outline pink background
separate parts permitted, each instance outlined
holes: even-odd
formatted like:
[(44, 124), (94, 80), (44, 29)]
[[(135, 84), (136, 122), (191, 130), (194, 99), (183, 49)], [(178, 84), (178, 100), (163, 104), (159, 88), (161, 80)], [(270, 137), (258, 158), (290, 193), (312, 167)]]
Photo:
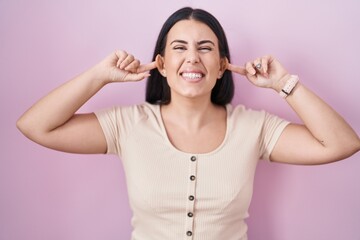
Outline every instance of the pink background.
[[(54, 1), (40, 0), (25, 1), (17, 0), (0, 0), (0, 105), (1, 109), (0, 196), (0, 240), (68, 240), (129, 239), (131, 230), (130, 221), (131, 213), (129, 208), (121, 161), (113, 156), (67, 154), (46, 149), (33, 143), (21, 135), (15, 126), (16, 119), (33, 103), (47, 92), (99, 61), (115, 49), (125, 49), (144, 62), (150, 61), (157, 35), (163, 22), (174, 10), (187, 5), (203, 8), (213, 13), (221, 22), (226, 31), (231, 49), (233, 63), (241, 64), (258, 56), (271, 53), (279, 59), (291, 72), (299, 75), (302, 82), (320, 95), (344, 116), (356, 131), (360, 134), (360, 116), (359, 112), (360, 92), (359, 62), (360, 48), (360, 2), (355, 0), (250, 1), (175, 1), (163, 0), (159, 1), (71, 0)], [(360, 239), (360, 153), (344, 161), (327, 165), (310, 167), (260, 163), (255, 181), (255, 189), (249, 217), (249, 239), (254, 240), (311, 240)], [(236, 93), (234, 104), (242, 103), (254, 109), (265, 109), (293, 121), (299, 121), (287, 104), (271, 91), (256, 88), (240, 77), (236, 77)], [(145, 82), (108, 85), (87, 104), (80, 111), (92, 111), (116, 104), (130, 104), (143, 102)]]

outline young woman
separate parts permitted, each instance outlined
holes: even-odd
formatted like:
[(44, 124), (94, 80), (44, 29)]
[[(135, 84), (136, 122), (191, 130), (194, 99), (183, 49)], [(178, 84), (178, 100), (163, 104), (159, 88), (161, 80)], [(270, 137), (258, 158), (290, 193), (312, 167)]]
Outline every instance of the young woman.
[[(247, 239), (247, 226), (245, 222), (251, 198), (255, 170), (258, 159), (269, 159), (274, 162), (297, 164), (324, 164), (349, 157), (360, 149), (359, 137), (338, 113), (298, 81), (298, 77), (290, 74), (273, 56), (263, 56), (240, 67), (230, 64), (230, 54), (225, 34), (219, 22), (209, 13), (199, 9), (184, 8), (175, 12), (164, 24), (156, 44), (153, 62), (143, 65), (133, 56), (123, 51), (112, 53), (97, 65), (54, 90), (31, 107), (17, 122), (18, 128), (30, 139), (44, 146), (61, 151), (77, 153), (108, 153), (120, 155), (125, 169), (131, 207), (133, 211), (133, 228), (132, 239)], [(240, 105), (234, 107), (229, 104), (234, 94), (232, 72), (243, 75), (256, 86), (272, 89), (283, 97), (303, 121), (301, 125), (291, 123), (263, 111), (251, 111)], [(138, 81), (147, 78), (146, 103), (134, 106), (118, 106), (94, 113), (76, 114), (77, 110), (104, 86), (114, 82)]]

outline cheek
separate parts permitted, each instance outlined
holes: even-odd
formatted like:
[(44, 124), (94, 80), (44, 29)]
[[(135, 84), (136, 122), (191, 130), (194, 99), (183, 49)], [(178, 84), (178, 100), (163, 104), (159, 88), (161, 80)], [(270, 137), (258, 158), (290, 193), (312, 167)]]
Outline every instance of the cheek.
[(209, 61), (203, 64), (206, 66), (206, 67), (209, 74), (214, 75), (218, 75), (220, 71), (221, 67), (220, 69), (220, 61)]
[(182, 61), (178, 60), (180, 59), (174, 58), (167, 58), (165, 62), (164, 63), (164, 68), (167, 72), (169, 74), (176, 74), (179, 68), (181, 67)]
[(164, 60), (164, 68), (172, 68), (176, 67), (181, 60), (181, 56), (170, 51), (171, 50), (166, 50), (163, 58)]

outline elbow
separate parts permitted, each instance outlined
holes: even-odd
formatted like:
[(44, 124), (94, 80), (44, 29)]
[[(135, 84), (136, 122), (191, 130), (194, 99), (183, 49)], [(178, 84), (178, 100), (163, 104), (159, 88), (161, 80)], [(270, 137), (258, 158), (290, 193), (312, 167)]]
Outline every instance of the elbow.
[(16, 122), (16, 126), (19, 131), (27, 138), (32, 141), (36, 143), (41, 144), (42, 136), (33, 123), (27, 119), (23, 117), (20, 117)]
[(355, 136), (353, 141), (350, 142), (353, 144), (349, 144), (351, 147), (352, 152), (351, 155), (354, 154), (360, 150), (360, 140), (359, 136), (355, 133)]
[(33, 142), (43, 146), (48, 147), (48, 135), (47, 133), (43, 131), (38, 127), (39, 125), (36, 121), (36, 120), (29, 119), (23, 116), (16, 121), (16, 126), (19, 131), (27, 138)]
[(32, 124), (23, 117), (25, 116), (21, 116), (16, 122), (16, 126), (19, 131), (24, 135), (30, 139), (32, 139), (32, 137), (30, 137), (34, 134), (31, 132), (35, 129), (30, 125)]
[(27, 125), (25, 121), (21, 118), (16, 121), (16, 126), (19, 131), (26, 137), (30, 139), (31, 139), (31, 133), (30, 129)]
[(360, 149), (360, 138), (358, 137), (357, 137), (354, 148), (354, 153), (358, 152)]
[(21, 116), (16, 122), (16, 126), (19, 131), (24, 134), (25, 134), (26, 130), (26, 126), (25, 128), (26, 124), (25, 124), (23, 119)]
[(342, 144), (341, 148), (343, 153), (341, 157), (341, 159), (344, 159), (349, 157), (353, 155), (359, 151), (360, 149), (360, 138), (356, 136), (357, 137), (353, 140), (349, 142)]
[(350, 157), (359, 151), (360, 151), (360, 139), (356, 136), (357, 137), (352, 139), (348, 139), (345, 141), (339, 142), (331, 147), (325, 148), (328, 150), (326, 156), (327, 154), (327, 161), (323, 162), (325, 163), (329, 163), (338, 161), (346, 159)]

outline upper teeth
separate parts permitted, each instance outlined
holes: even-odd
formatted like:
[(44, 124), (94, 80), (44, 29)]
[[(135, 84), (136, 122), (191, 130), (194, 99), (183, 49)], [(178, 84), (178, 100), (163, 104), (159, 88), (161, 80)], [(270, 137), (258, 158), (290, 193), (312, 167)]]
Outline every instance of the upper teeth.
[(183, 77), (193, 79), (197, 78), (201, 78), (202, 76), (202, 74), (200, 73), (183, 73), (183, 75), (182, 73)]

